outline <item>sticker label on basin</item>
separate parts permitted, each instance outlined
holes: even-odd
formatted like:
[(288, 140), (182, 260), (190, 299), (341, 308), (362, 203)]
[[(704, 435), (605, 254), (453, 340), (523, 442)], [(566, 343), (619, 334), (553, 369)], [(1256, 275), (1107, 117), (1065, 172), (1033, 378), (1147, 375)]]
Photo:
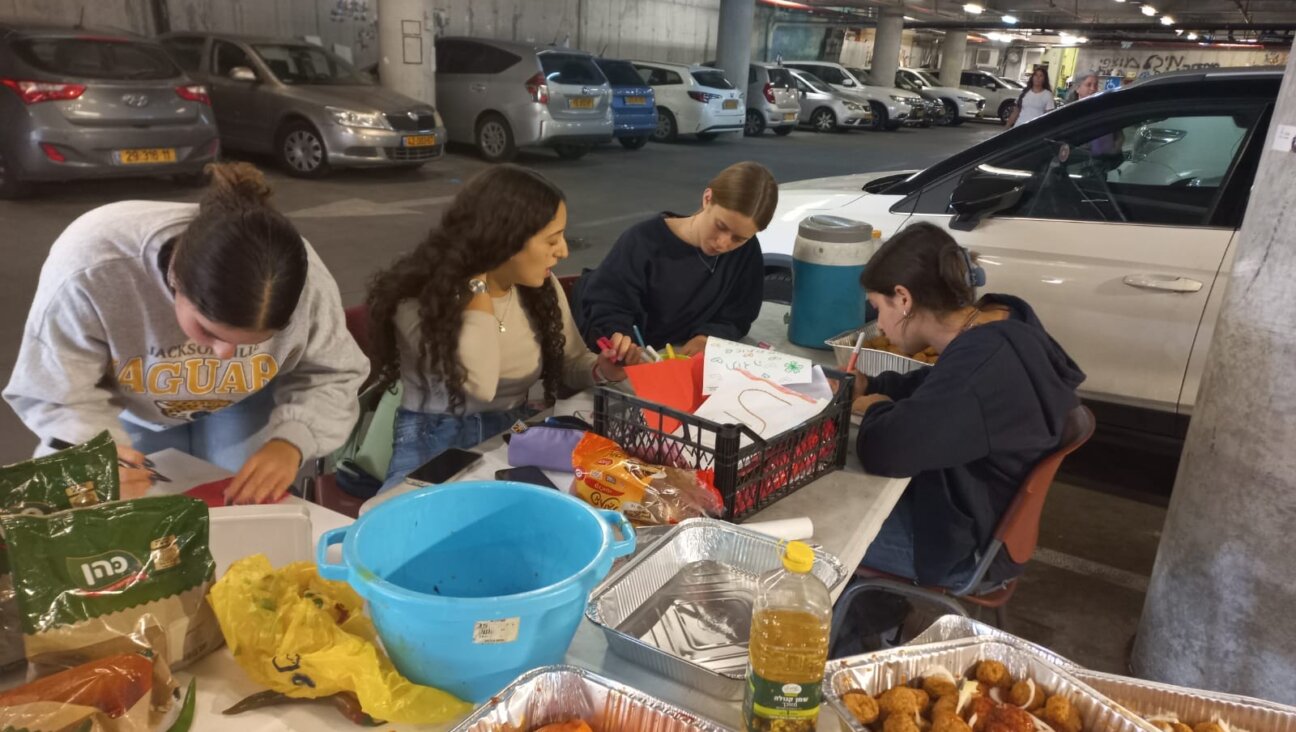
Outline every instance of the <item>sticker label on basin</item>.
[(504, 619), (481, 621), (475, 623), (473, 635), (473, 642), (477, 644), (501, 644), (514, 642), (518, 639), (519, 625), (519, 617), (513, 617)]

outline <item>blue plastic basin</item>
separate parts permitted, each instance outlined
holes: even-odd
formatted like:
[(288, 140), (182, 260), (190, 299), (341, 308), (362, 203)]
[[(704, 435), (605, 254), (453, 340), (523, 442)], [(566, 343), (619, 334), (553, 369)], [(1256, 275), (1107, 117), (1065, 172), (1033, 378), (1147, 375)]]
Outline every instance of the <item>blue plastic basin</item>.
[[(350, 526), (324, 533), (317, 548), (317, 566), (323, 578), (347, 581), (364, 599), (384, 646), (401, 674), (418, 683), (443, 689), (469, 701), (482, 702), (528, 669), (562, 662), (581, 619), (590, 591), (607, 575), (614, 559), (634, 551), (635, 531), (621, 513), (596, 509), (558, 491), (517, 483), (474, 480), (412, 492), (379, 505)], [(342, 563), (328, 562), (328, 546), (342, 542)], [(617, 540), (612, 527), (618, 527), (623, 538)]]

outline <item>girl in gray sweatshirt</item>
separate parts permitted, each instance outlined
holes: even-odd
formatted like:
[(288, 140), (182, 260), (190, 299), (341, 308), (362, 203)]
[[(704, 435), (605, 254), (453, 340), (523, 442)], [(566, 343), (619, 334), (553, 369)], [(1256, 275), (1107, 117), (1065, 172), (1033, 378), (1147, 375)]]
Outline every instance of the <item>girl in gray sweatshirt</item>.
[(281, 498), (305, 459), (327, 454), (343, 443), (358, 415), (357, 391), (368, 372), (368, 361), (346, 329), (338, 288), (323, 264), (286, 218), (268, 204), (269, 188), (258, 171), (246, 163), (211, 165), (212, 184), (200, 204), (128, 201), (98, 207), (75, 220), (54, 243), (44, 265), (11, 379), (2, 396), (42, 442), (37, 454), (110, 430), (120, 445), (124, 496), (129, 497), (147, 487), (142, 453), (173, 446), (237, 472), (225, 496), (233, 502), (257, 502)]

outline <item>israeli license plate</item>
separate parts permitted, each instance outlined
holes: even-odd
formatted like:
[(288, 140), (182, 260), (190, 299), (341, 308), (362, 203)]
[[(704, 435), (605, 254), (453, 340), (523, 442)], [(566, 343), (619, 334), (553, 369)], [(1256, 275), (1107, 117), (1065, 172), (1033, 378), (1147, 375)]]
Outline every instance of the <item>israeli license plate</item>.
[(595, 105), (595, 101), (593, 97), (573, 97), (568, 100), (570, 109), (594, 109)]
[(632, 106), (644, 106), (647, 102), (646, 97), (642, 96), (627, 96), (625, 99), (625, 104)]
[(405, 136), (402, 144), (406, 147), (418, 147), (435, 146), (437, 143), (436, 135), (413, 135), (409, 136)]
[(113, 156), (116, 163), (124, 165), (173, 163), (177, 161), (176, 149), (172, 148), (145, 148), (143, 149), (127, 149), (114, 151)]
[(728, 99), (723, 102), (722, 108), (726, 110), (731, 110), (738, 109), (739, 105), (739, 101), (735, 99)]
[(784, 120), (789, 122), (797, 120), (799, 114), (795, 113), (785, 113)]

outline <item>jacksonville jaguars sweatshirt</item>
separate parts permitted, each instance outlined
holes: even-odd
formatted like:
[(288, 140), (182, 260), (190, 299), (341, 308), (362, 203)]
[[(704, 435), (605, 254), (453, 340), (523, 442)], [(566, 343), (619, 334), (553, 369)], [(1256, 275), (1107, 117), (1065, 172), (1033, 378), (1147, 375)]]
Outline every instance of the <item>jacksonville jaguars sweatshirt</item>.
[(330, 453), (344, 442), (359, 414), (357, 394), (370, 364), (348, 331), (337, 285), (309, 243), (307, 282), (288, 326), (263, 343), (239, 347), (233, 358), (223, 359), (187, 337), (176, 320), (174, 296), (167, 284), (160, 255), (197, 214), (197, 204), (127, 200), (93, 209), (75, 220), (54, 242), (42, 270), (13, 371), (3, 396), (27, 427), (41, 438), (39, 453), (50, 451), (52, 441), (81, 442), (106, 429), (120, 442), (128, 441), (120, 419), (158, 430), (181, 425), (233, 405), (275, 382), (275, 401), (266, 435), (295, 445), (306, 459)]

